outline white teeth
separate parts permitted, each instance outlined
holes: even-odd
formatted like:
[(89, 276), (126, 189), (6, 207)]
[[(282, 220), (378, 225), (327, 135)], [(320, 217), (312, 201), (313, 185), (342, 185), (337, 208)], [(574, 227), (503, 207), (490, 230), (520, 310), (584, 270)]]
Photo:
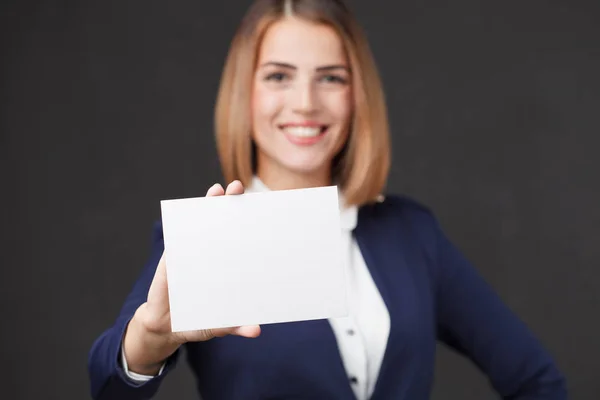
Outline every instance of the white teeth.
[(284, 128), (285, 131), (294, 136), (303, 137), (314, 137), (318, 136), (321, 132), (321, 128), (317, 127), (311, 127), (293, 126), (289, 126)]

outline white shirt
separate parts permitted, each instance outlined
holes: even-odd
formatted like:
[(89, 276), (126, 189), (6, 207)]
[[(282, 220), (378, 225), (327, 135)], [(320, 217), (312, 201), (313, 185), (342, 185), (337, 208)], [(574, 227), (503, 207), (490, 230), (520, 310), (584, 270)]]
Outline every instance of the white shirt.
[[(336, 338), (341, 357), (351, 385), (357, 400), (367, 400), (373, 392), (386, 348), (390, 327), (390, 317), (384, 302), (372, 278), (360, 251), (352, 232), (356, 226), (358, 212), (357, 207), (346, 207), (340, 192), (341, 232), (347, 269), (348, 296), (349, 302), (350, 316), (345, 318), (328, 319)], [(142, 383), (154, 377), (129, 372), (123, 351), (121, 355), (123, 369), (128, 377), (135, 382)], [(255, 176), (250, 187), (246, 189), (246, 193), (266, 191), (270, 190)], [(159, 375), (163, 372), (161, 367)]]

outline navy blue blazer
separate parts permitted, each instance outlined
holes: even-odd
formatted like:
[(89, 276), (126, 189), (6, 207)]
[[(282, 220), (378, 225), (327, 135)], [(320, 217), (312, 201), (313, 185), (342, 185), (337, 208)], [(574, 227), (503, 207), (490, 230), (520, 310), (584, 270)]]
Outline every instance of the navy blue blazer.
[[(519, 318), (513, 314), (444, 234), (434, 216), (427, 208), (405, 197), (388, 196), (383, 202), (361, 207), (354, 233), (366, 263), (389, 311), (391, 324), (388, 342), (372, 400), (428, 400), (432, 388), (437, 340), (443, 342), (472, 360), (489, 378), (496, 391), (505, 399), (544, 399), (563, 400), (567, 398), (566, 383), (550, 356)], [(333, 332), (327, 320), (263, 325), (261, 337), (253, 339), (230, 336), (199, 343), (185, 344), (188, 362), (196, 376), (198, 390), (204, 400), (305, 399), (351, 400), (354, 396), (337, 347)], [(132, 384), (125, 377), (119, 361), (121, 341), (126, 326), (138, 307), (144, 302), (163, 248), (162, 228), (159, 222), (155, 229), (151, 257), (129, 295), (115, 323), (96, 340), (91, 349), (88, 362), (92, 397), (97, 400), (150, 399), (176, 363), (179, 351), (168, 359), (163, 374), (141, 385)]]

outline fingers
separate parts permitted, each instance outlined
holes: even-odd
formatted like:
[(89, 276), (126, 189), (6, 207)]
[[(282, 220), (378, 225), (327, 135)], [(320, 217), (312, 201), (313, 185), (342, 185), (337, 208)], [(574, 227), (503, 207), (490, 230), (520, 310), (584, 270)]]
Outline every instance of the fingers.
[(233, 334), (236, 335), (250, 338), (254, 338), (258, 337), (261, 333), (261, 327), (258, 325), (254, 325), (250, 326), (244, 326), (236, 328), (234, 328)]
[(220, 196), (225, 194), (228, 195), (236, 195), (244, 193), (244, 188), (242, 184), (239, 180), (235, 180), (228, 185), (225, 191), (222, 186), (217, 183), (209, 188), (206, 194), (207, 197), (214, 196)]
[(244, 192), (244, 188), (242, 184), (239, 180), (235, 180), (228, 185), (226, 190), (226, 194), (229, 195), (243, 194)]
[(261, 332), (260, 326), (256, 325), (246, 326), (216, 329), (212, 330), (213, 334), (218, 337), (228, 335), (243, 336), (241, 337), (255, 338), (259, 336)]
[(184, 342), (191, 341), (204, 341), (219, 337), (223, 337), (229, 335), (239, 336), (249, 338), (257, 338), (261, 333), (261, 329), (259, 325), (254, 325), (250, 326), (246, 326), (223, 328), (209, 329), (197, 331), (190, 331), (185, 333), (185, 338)]
[(218, 184), (215, 184), (209, 188), (206, 194), (207, 197), (214, 196), (219, 196), (224, 194), (224, 190), (222, 186), (221, 185), (217, 183)]

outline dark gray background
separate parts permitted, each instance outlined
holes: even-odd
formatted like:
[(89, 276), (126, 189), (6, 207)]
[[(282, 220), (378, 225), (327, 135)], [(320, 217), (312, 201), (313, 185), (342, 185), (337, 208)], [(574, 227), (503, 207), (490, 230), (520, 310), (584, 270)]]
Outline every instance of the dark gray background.
[[(220, 177), (212, 132), (212, 111), (221, 69), (230, 39), (249, 1), (90, 1), (2, 1), (0, 24), (0, 146), (2, 245), (0, 256), (1, 352), (0, 397), (10, 399), (88, 399), (87, 353), (94, 339), (112, 322), (148, 254), (151, 223), (159, 217), (159, 199), (200, 195)], [(393, 165), (388, 190), (408, 194), (432, 207), (454, 240), (507, 302), (526, 322), (550, 350), (568, 378), (573, 399), (600, 399), (600, 335), (598, 281), (600, 277), (600, 160), (596, 157), (600, 143), (600, 1), (418, 1), (358, 0), (350, 3), (368, 34), (385, 83), (393, 132)], [(470, 363), (441, 347), (433, 399), (493, 399), (486, 380)], [(192, 376), (183, 362), (165, 382), (158, 399), (196, 399)]]

